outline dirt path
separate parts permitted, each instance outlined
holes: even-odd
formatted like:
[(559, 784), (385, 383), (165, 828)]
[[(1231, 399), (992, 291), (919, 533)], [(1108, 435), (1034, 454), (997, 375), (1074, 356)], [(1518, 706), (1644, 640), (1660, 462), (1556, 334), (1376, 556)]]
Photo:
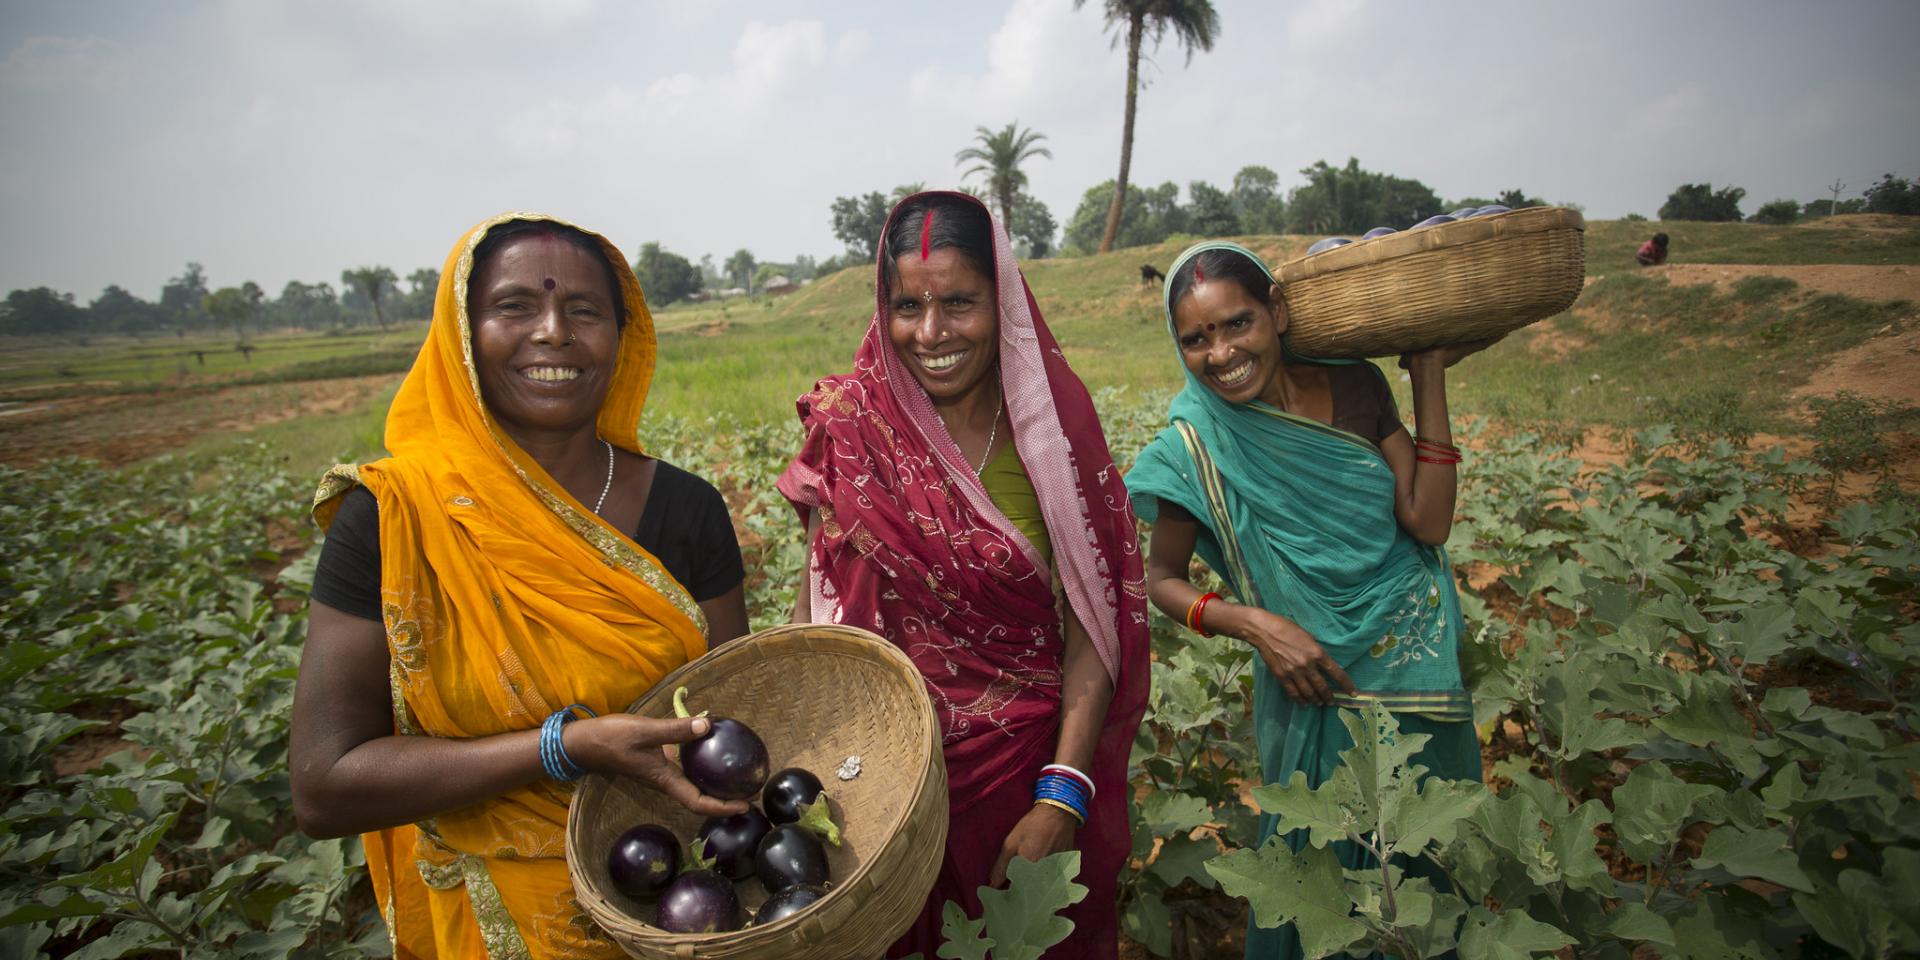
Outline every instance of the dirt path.
[(0, 464), (25, 465), (59, 457), (81, 456), (118, 466), (174, 450), (200, 435), (213, 432), (241, 433), (295, 417), (346, 413), (358, 408), (400, 379), (400, 373), (362, 377), (143, 394), (92, 396), (11, 406), (0, 420)]
[(1861, 299), (1881, 301), (1908, 300), (1920, 304), (1920, 267), (1903, 265), (1883, 266), (1861, 265), (1760, 265), (1738, 264), (1670, 264), (1650, 269), (1646, 273), (1665, 276), (1673, 285), (1693, 285), (1712, 284), (1723, 289), (1729, 288), (1737, 281), (1757, 275), (1779, 276), (1793, 280), (1803, 289), (1818, 293), (1837, 293)]

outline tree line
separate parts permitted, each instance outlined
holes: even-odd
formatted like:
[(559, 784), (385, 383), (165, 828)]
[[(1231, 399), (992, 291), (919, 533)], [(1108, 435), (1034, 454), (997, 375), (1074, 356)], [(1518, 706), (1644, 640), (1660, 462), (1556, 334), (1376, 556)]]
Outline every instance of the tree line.
[(1777, 199), (1761, 205), (1752, 216), (1743, 217), (1739, 205), (1747, 193), (1742, 187), (1728, 186), (1715, 190), (1710, 183), (1683, 184), (1672, 193), (1658, 211), (1658, 219), (1727, 222), (1744, 220), (1763, 224), (1782, 225), (1839, 214), (1870, 213), (1913, 216), (1920, 215), (1920, 183), (1888, 173), (1867, 187), (1859, 196), (1842, 200), (1839, 195), (1847, 186), (1839, 180), (1829, 188), (1832, 196), (1804, 202), (1788, 199)]
[(404, 291), (394, 270), (383, 265), (343, 269), (338, 288), (332, 282), (289, 280), (276, 298), (252, 281), (211, 290), (203, 265), (190, 261), (179, 275), (168, 280), (157, 301), (146, 300), (113, 283), (89, 303), (80, 303), (74, 295), (43, 287), (12, 290), (0, 307), (0, 335), (129, 335), (139, 337), (230, 331), (241, 341), (262, 330), (294, 328), (316, 329), (375, 325), (385, 330), (395, 318), (413, 319), (429, 316), (439, 280), (438, 270), (420, 267), (408, 274)]

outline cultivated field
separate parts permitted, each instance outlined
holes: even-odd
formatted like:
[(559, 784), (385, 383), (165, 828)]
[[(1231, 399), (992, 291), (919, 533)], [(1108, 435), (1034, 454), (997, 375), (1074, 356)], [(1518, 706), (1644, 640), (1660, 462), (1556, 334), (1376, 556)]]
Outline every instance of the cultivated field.
[[(1362, 747), (1353, 777), (1318, 791), (1260, 785), (1245, 701), (1254, 660), (1235, 642), (1197, 638), (1155, 614), (1154, 700), (1136, 749), (1135, 862), (1125, 884), (1128, 956), (1235, 957), (1245, 920), (1295, 919), (1314, 945), (1466, 956), (1881, 956), (1920, 949), (1902, 894), (1920, 887), (1920, 710), (1916, 710), (1920, 540), (1920, 227), (1889, 218), (1845, 217), (1799, 225), (1591, 223), (1587, 288), (1575, 307), (1464, 363), (1451, 382), (1469, 453), (1450, 553), (1460, 571), (1487, 785), (1415, 785), (1396, 746)], [(180, 342), (23, 345), (0, 372), (0, 709), (0, 769), (7, 801), (0, 841), (0, 954), (179, 955), (216, 947), (238, 956), (362, 956), (385, 948), (353, 842), (312, 842), (291, 831), (285, 771), (286, 722), (315, 550), (303, 513), (312, 482), (327, 462), (378, 455), (381, 412), (401, 376), (389, 358), (420, 339), (419, 324), (384, 335), (264, 338), (251, 360), (179, 367)], [(799, 570), (800, 531), (771, 483), (794, 448), (791, 400), (821, 374), (845, 369), (871, 308), (870, 272), (850, 269), (787, 297), (662, 310), (661, 359), (644, 439), (661, 455), (710, 478), (729, 496), (747, 562), (754, 625), (782, 620)], [(1116, 458), (1125, 465), (1163, 423), (1167, 394), (1181, 382), (1141, 262), (1166, 267), (1184, 242), (1025, 265), (1038, 302), (1102, 410)], [(1450, 882), (1405, 875), (1342, 876), (1324, 843), (1337, 838), (1429, 854)], [(1316, 847), (1251, 849), (1257, 809), (1311, 830)], [(1673, 235), (1674, 264), (1640, 271), (1632, 250), (1654, 228)], [(1244, 242), (1278, 260), (1304, 249), (1310, 237), (1253, 237)]]

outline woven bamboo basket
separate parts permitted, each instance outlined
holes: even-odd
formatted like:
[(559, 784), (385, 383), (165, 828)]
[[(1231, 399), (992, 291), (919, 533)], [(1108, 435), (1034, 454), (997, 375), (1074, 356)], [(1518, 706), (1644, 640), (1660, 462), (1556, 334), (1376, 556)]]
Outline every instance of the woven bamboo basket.
[(1580, 294), (1584, 277), (1584, 221), (1579, 211), (1549, 207), (1522, 209), (1359, 241), (1281, 264), (1277, 272), (1290, 317), (1289, 345), (1306, 356), (1345, 358), (1388, 356), (1442, 345), (1492, 338), (1566, 310)]
[[(672, 692), (686, 685), (690, 706), (744, 721), (766, 742), (772, 769), (801, 766), (821, 777), (843, 832), (843, 846), (828, 849), (832, 880), (829, 894), (807, 910), (766, 926), (713, 934), (672, 934), (649, 925), (654, 910), (614, 889), (607, 871), (607, 853), (620, 833), (640, 823), (660, 823), (688, 842), (702, 821), (660, 793), (631, 780), (591, 774), (580, 782), (570, 806), (565, 850), (577, 901), (605, 933), (633, 956), (650, 960), (772, 960), (776, 958), (839, 960), (878, 958), (916, 919), (940, 869), (948, 826), (948, 797), (940, 734), (921, 674), (894, 645), (861, 629), (831, 625), (794, 625), (774, 628), (731, 642), (673, 672), (632, 705), (628, 712), (657, 717), (672, 716)], [(752, 878), (735, 886), (748, 917), (766, 897), (758, 882)], [(843, 782), (834, 772), (852, 754), (861, 757), (861, 774)]]

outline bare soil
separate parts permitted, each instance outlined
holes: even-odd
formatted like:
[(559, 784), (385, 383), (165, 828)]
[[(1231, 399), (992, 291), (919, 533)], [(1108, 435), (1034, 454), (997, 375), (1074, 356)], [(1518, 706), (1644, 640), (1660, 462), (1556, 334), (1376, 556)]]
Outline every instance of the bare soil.
[(1906, 300), (1920, 303), (1920, 267), (1903, 265), (1884, 266), (1864, 265), (1758, 265), (1736, 264), (1670, 264), (1646, 270), (1649, 275), (1663, 275), (1674, 285), (1693, 285), (1712, 284), (1725, 290), (1740, 280), (1755, 276), (1777, 276), (1793, 280), (1803, 289), (1815, 292), (1840, 294), (1865, 300), (1884, 301)]
[(1920, 326), (1909, 322), (1904, 330), (1888, 328), (1868, 340), (1835, 355), (1803, 385), (1794, 391), (1794, 397), (1829, 396), (1844, 390), (1906, 406), (1920, 406)]
[(360, 407), (401, 378), (400, 373), (360, 377), (246, 386), (83, 397), (51, 401), (11, 410), (0, 422), (0, 463), (23, 466), (61, 457), (86, 457), (118, 466), (174, 450), (201, 434), (216, 432), (241, 433), (297, 417), (345, 413)]

